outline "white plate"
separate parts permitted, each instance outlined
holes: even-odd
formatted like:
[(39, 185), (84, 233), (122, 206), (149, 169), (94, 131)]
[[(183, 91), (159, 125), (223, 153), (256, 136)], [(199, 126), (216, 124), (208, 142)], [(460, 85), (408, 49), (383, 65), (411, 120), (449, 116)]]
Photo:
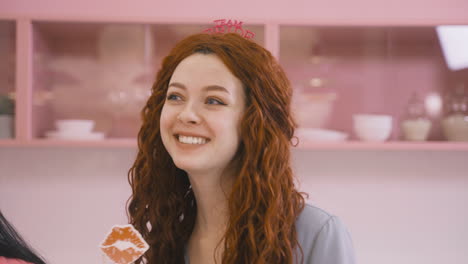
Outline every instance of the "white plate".
[(105, 138), (105, 137), (104, 133), (100, 132), (80, 133), (65, 133), (57, 131), (49, 131), (44, 135), (49, 139), (72, 140), (101, 140)]
[(348, 134), (340, 131), (332, 130), (321, 129), (311, 128), (300, 128), (296, 130), (295, 134), (299, 139), (300, 140), (308, 141), (325, 142), (339, 142), (347, 140), (348, 136)]

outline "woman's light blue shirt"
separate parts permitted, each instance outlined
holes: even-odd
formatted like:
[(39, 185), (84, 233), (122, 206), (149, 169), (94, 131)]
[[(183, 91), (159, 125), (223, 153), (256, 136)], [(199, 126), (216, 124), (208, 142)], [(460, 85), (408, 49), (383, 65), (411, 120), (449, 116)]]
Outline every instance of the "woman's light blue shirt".
[[(338, 217), (332, 215), (317, 207), (306, 204), (303, 211), (300, 214), (296, 222), (296, 226), (298, 241), (302, 248), (304, 264), (355, 264), (355, 255), (351, 237), (346, 227)], [(295, 258), (295, 263), (300, 264), (301, 258), (300, 249), (296, 247)], [(185, 254), (185, 263), (190, 264), (187, 254)]]

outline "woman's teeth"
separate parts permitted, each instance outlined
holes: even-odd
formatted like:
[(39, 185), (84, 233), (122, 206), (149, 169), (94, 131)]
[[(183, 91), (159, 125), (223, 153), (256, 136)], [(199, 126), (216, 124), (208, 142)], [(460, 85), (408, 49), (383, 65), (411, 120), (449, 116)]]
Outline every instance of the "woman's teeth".
[(178, 137), (179, 142), (187, 144), (205, 144), (207, 141), (207, 139), (199, 137), (184, 136), (180, 135)]

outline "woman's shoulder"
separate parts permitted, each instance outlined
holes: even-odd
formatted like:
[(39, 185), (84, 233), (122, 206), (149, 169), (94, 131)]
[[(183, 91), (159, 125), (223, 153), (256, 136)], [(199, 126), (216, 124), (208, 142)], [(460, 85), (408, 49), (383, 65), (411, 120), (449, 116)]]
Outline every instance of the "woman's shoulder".
[(296, 221), (296, 229), (298, 230), (298, 234), (301, 230), (302, 232), (306, 231), (309, 233), (318, 233), (323, 226), (335, 216), (334, 216), (322, 209), (306, 203), (302, 211), (299, 215)]
[(0, 264), (31, 264), (31, 263), (23, 261), (23, 260), (7, 258), (0, 256)]
[(306, 204), (303, 210), (299, 215), (296, 221), (296, 230), (298, 242), (302, 249), (304, 256), (305, 263), (338, 263), (342, 264), (355, 263), (355, 259), (353, 245), (351, 237), (344, 223), (336, 216), (329, 213), (324, 210), (314, 206)]
[(345, 233), (345, 235), (349, 235), (347, 229), (344, 224), (339, 217), (335, 216), (320, 208), (307, 204), (305, 204), (304, 208), (297, 218), (296, 223), (296, 228), (298, 236), (305, 238), (302, 240), (315, 240), (319, 234), (328, 233), (339, 233), (337, 234)]

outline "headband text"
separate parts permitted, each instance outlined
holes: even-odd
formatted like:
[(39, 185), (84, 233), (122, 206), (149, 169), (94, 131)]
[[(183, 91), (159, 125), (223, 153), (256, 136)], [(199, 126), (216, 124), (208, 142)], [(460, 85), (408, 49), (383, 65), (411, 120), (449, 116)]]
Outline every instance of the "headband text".
[(253, 38), (256, 34), (246, 29), (243, 29), (242, 26), (243, 22), (241, 21), (234, 20), (218, 19), (219, 20), (214, 20), (214, 21), (216, 25), (203, 31), (204, 32), (211, 34), (220, 33), (236, 33), (240, 34), (243, 38), (249, 39)]

